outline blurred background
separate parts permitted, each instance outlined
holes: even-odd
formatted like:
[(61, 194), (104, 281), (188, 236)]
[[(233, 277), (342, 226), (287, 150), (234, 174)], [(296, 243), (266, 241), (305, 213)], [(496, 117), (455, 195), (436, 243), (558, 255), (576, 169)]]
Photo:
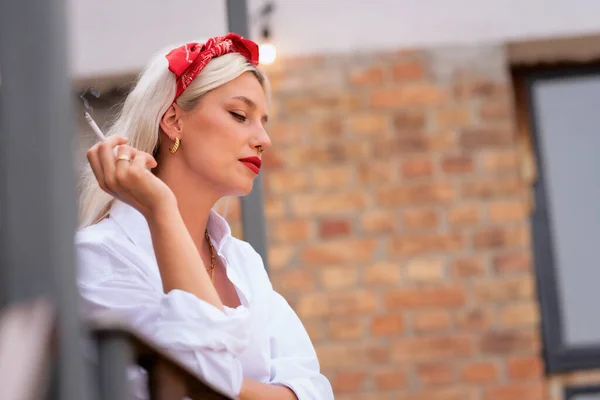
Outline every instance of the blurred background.
[[(273, 1), (247, 0), (249, 36), (264, 45), (262, 54), (272, 56), (261, 66), (270, 78), (273, 90), (269, 129), (274, 148), (264, 155), (264, 172), (251, 206), (231, 198), (226, 213), (236, 236), (258, 244), (274, 286), (298, 312), (314, 343), (325, 375), (331, 380), (338, 400), (525, 400), (600, 399), (600, 320), (596, 308), (600, 302), (597, 247), (600, 239), (600, 187), (597, 183), (600, 111), (600, 3), (594, 0), (279, 0)], [(68, 51), (76, 116), (83, 110), (77, 94), (92, 86), (102, 94), (98, 99), (89, 98), (95, 120), (103, 127), (129, 90), (132, 80), (154, 52), (172, 44), (224, 34), (230, 30), (226, 1), (71, 0), (67, 2)], [(77, 117), (75, 165), (84, 162), (84, 152), (96, 139), (82, 117)]]

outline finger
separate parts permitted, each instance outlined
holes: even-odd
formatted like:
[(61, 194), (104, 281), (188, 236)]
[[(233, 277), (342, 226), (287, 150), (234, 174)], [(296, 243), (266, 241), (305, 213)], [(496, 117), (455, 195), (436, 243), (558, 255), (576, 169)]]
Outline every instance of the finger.
[(111, 148), (112, 149), (117, 146), (120, 145), (127, 144), (128, 142), (128, 138), (121, 136), (115, 135), (107, 137), (103, 142), (100, 143)]
[(132, 162), (132, 168), (139, 169), (144, 169), (153, 168), (157, 166), (156, 160), (149, 154), (141, 151), (137, 151)]
[[(113, 142), (121, 142), (115, 139), (114, 141), (107, 141), (99, 145), (99, 157), (102, 167), (104, 183), (110, 193), (114, 195), (118, 192), (120, 188), (116, 179), (116, 166)], [(117, 152), (126, 151), (126, 149), (120, 149), (127, 145), (120, 145)]]
[(104, 179), (104, 173), (102, 168), (102, 164), (99, 157), (99, 153), (100, 145), (95, 145), (87, 151), (87, 158), (95, 177), (98, 182), (99, 186), (104, 190), (108, 192), (109, 191), (105, 184)]
[(127, 145), (120, 145), (117, 151), (117, 155), (114, 162), (115, 174), (114, 173), (115, 180), (115, 184), (119, 191), (127, 190), (127, 176), (131, 167), (132, 162), (137, 152), (137, 150)]

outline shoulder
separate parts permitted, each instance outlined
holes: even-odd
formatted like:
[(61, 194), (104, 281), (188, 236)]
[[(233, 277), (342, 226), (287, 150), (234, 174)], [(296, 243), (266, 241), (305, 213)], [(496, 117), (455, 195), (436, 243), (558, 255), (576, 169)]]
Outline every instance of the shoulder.
[(106, 219), (77, 231), (74, 238), (75, 249), (77, 250), (84, 247), (93, 247), (95, 246), (100, 247), (105, 246), (114, 239), (120, 240), (119, 238), (124, 236), (115, 223), (109, 218)]
[(254, 248), (251, 244), (247, 242), (232, 236), (229, 240), (227, 251), (230, 255), (233, 255), (243, 271), (254, 279), (264, 280), (267, 281), (270, 287), (270, 282), (263, 259), (259, 253)]
[(129, 240), (125, 233), (121, 231), (117, 224), (109, 219), (105, 220), (77, 231), (74, 238), (74, 246), (78, 267), (78, 280), (80, 284), (91, 283), (98, 283), (106, 280), (115, 278), (115, 274), (122, 270), (128, 270), (127, 254), (132, 253), (131, 248), (133, 245)]

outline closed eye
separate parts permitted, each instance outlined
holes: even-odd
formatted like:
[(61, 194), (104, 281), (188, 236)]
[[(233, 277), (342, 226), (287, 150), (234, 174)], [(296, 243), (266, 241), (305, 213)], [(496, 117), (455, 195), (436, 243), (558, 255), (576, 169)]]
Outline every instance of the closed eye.
[(241, 122), (245, 122), (247, 119), (246, 117), (242, 115), (232, 111), (229, 111), (229, 112), (233, 117)]

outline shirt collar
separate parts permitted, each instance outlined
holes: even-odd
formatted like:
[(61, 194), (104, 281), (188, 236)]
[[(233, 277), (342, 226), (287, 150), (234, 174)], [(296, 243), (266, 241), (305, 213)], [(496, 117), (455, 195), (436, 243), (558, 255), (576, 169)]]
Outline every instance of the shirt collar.
[[(132, 242), (151, 254), (154, 254), (150, 230), (145, 218), (141, 213), (131, 206), (119, 200), (114, 200), (113, 204), (110, 211), (110, 216), (115, 222), (126, 234)], [(211, 240), (218, 252), (222, 251), (224, 245), (232, 238), (230, 227), (226, 220), (215, 211), (211, 209), (207, 223), (207, 227)]]

